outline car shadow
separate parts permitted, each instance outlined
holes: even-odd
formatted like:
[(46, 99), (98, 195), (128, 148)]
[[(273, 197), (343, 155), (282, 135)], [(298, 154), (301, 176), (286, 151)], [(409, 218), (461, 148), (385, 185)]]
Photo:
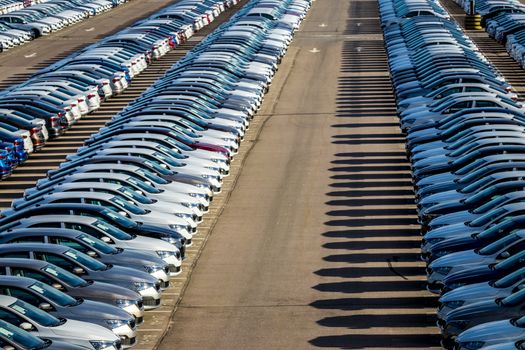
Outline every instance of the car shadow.
[(386, 56), (381, 38), (376, 1), (363, 0), (350, 3), (346, 35), (373, 34), (365, 40), (350, 38), (343, 43), (340, 75), (338, 82), (337, 109), (335, 117), (339, 120), (331, 125), (334, 131), (331, 141), (340, 151), (334, 154), (327, 167), (331, 175), (325, 204), (331, 207), (325, 214), (327, 219), (324, 223), (322, 267), (313, 272), (319, 279), (319, 283), (311, 287), (322, 296), (309, 305), (324, 312), (316, 323), (326, 330), (308, 341), (313, 347), (350, 349), (371, 348), (439, 348), (439, 333), (436, 325), (435, 309), (437, 305), (437, 297), (426, 290), (425, 264), (420, 258), (420, 227), (418, 223), (410, 167), (404, 147), (404, 136), (399, 128), (392, 88), (388, 74)]

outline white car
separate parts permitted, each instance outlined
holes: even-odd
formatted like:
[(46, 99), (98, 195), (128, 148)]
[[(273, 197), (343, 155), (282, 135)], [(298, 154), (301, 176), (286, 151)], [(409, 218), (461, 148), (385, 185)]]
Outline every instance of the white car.
[(0, 295), (0, 319), (17, 326), (39, 337), (46, 338), (58, 341), (64, 341), (79, 345), (94, 350), (121, 350), (121, 346), (120, 339), (110, 330), (101, 326), (86, 322), (64, 319), (59, 319), (31, 305), (13, 297)]

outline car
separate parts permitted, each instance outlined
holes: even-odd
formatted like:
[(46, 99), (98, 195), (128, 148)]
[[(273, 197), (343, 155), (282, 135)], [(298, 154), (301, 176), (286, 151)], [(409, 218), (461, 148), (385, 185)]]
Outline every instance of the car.
[(120, 338), (123, 348), (129, 348), (136, 344), (136, 326), (134, 317), (118, 307), (92, 301), (80, 299), (76, 299), (48, 285), (33, 279), (19, 276), (0, 276), (0, 294), (10, 296), (16, 298), (36, 307), (58, 318), (62, 318), (81, 321), (96, 324), (111, 330), (116, 335)]
[(40, 349), (47, 349), (49, 348), (59, 350), (84, 350), (87, 348), (82, 346), (60, 341), (55, 341), (48, 339), (42, 339), (37, 337), (30, 333), (7, 322), (0, 320), (0, 347), (7, 350), (10, 349), (22, 349), (27, 350)]
[(115, 284), (132, 290), (137, 292), (142, 295), (145, 310), (159, 307), (161, 295), (160, 282), (155, 278), (146, 273), (133, 269), (129, 269), (118, 266), (107, 265), (96, 260), (74, 249), (60, 245), (32, 243), (20, 243), (18, 244), (6, 244), (0, 245), (0, 257), (11, 258), (17, 258), (22, 257), (28, 259), (44, 260), (52, 263), (88, 280), (97, 281)]
[(61, 320), (19, 299), (4, 295), (0, 295), (0, 319), (40, 337), (51, 339), (53, 341), (65, 341), (94, 350), (100, 350), (106, 348), (115, 350), (122, 349), (119, 338), (111, 331), (103, 327), (91, 323), (61, 318)]
[(169, 285), (169, 265), (163, 260), (155, 254), (136, 249), (132, 250), (120, 248), (116, 248), (91, 235), (86, 234), (80, 231), (70, 229), (53, 227), (48, 229), (39, 227), (31, 229), (26, 228), (18, 229), (16, 227), (0, 233), (0, 243), (6, 244), (21, 243), (39, 243), (58, 244), (71, 247), (92, 257), (104, 263), (132, 268), (147, 272), (158, 279), (161, 283), (161, 288), (167, 288)]
[(139, 293), (133, 291), (126, 288), (106, 283), (94, 281), (87, 281), (78, 276), (55, 265), (44, 261), (38, 260), (18, 258), (0, 258), (0, 274), (10, 276), (22, 276), (35, 279), (69, 295), (76, 299), (79, 298), (95, 301), (119, 307), (134, 317), (137, 325), (143, 323), (144, 311), (143, 300)]

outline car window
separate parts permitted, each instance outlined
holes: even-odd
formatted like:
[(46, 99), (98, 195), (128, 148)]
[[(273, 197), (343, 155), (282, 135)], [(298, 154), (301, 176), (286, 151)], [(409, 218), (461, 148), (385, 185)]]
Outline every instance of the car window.
[(0, 254), (0, 257), (5, 258), (23, 258), (27, 259), (30, 258), (29, 253), (30, 252), (7, 252), (9, 253), (4, 253)]
[(18, 327), (21, 323), (25, 322), (26, 321), (14, 313), (5, 309), (2, 306), (0, 309), (0, 319), (14, 325)]
[(459, 87), (454, 87), (456, 88), (451, 88), (436, 96), (437, 99), (441, 99), (442, 98), (450, 95), (453, 94), (461, 92), (461, 88)]
[(472, 101), (463, 101), (454, 104), (446, 110), (445, 109), (444, 113), (453, 113), (461, 110), (466, 108), (470, 108), (472, 105)]
[(71, 262), (63, 257), (59, 256), (55, 254), (38, 252), (34, 254), (37, 259), (46, 261), (50, 263), (58, 266), (66, 270), (70, 270), (77, 266)]
[(83, 224), (79, 224), (67, 223), (65, 225), (66, 228), (75, 230), (83, 232), (91, 235), (98, 236), (100, 233), (95, 229), (89, 226)]
[[(31, 225), (31, 227), (44, 227), (49, 228), (47, 227), (56, 228), (61, 228), (60, 223), (42, 222), (43, 223), (38, 223), (34, 225)], [(57, 226), (58, 225), (60, 226)]]
[(485, 92), (485, 90), (479, 87), (466, 87), (465, 90), (465, 92)]
[(85, 247), (77, 242), (68, 238), (60, 237), (49, 237), (50, 243), (62, 245), (72, 248), (82, 251), (84, 251)]
[(15, 276), (21, 276), (35, 279), (42, 282), (47, 284), (51, 284), (55, 282), (54, 281), (42, 273), (37, 271), (32, 270), (23, 268), (11, 268), (11, 274)]
[(478, 107), (496, 107), (498, 106), (495, 102), (489, 101), (476, 101), (475, 106)]
[(30, 237), (20, 237), (10, 240), (10, 243), (44, 243), (44, 237), (32, 236), (28, 236)]
[(26, 291), (19, 288), (13, 287), (6, 287), (4, 288), (0, 288), (0, 292), (1, 294), (11, 296), (17, 298), (26, 302), (32, 305), (37, 306), (43, 301), (42, 299), (32, 293)]

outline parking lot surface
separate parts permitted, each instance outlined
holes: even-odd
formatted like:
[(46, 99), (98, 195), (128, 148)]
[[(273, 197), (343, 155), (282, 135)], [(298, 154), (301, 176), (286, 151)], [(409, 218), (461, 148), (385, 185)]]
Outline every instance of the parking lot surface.
[(172, 329), (161, 344), (160, 349), (293, 349), (332, 347), (350, 349), (373, 348), (439, 348), (439, 339), (434, 317), (436, 298), (425, 290), (424, 264), (418, 258), (420, 236), (415, 213), (409, 166), (405, 157), (404, 139), (399, 129), (379, 24), (376, 1), (354, 1), (324, 0), (315, 2), (286, 57), (258, 116), (263, 126), (245, 162), (235, 188), (206, 245), (175, 315)]
[(144, 18), (151, 14), (168, 5), (176, 2), (176, 0), (143, 0), (129, 2), (111, 11), (89, 19), (59, 32), (38, 39), (21, 47), (17, 47), (0, 55), (0, 89), (23, 81), (40, 69), (44, 68), (58, 60), (121, 29), (129, 26), (139, 19)]

